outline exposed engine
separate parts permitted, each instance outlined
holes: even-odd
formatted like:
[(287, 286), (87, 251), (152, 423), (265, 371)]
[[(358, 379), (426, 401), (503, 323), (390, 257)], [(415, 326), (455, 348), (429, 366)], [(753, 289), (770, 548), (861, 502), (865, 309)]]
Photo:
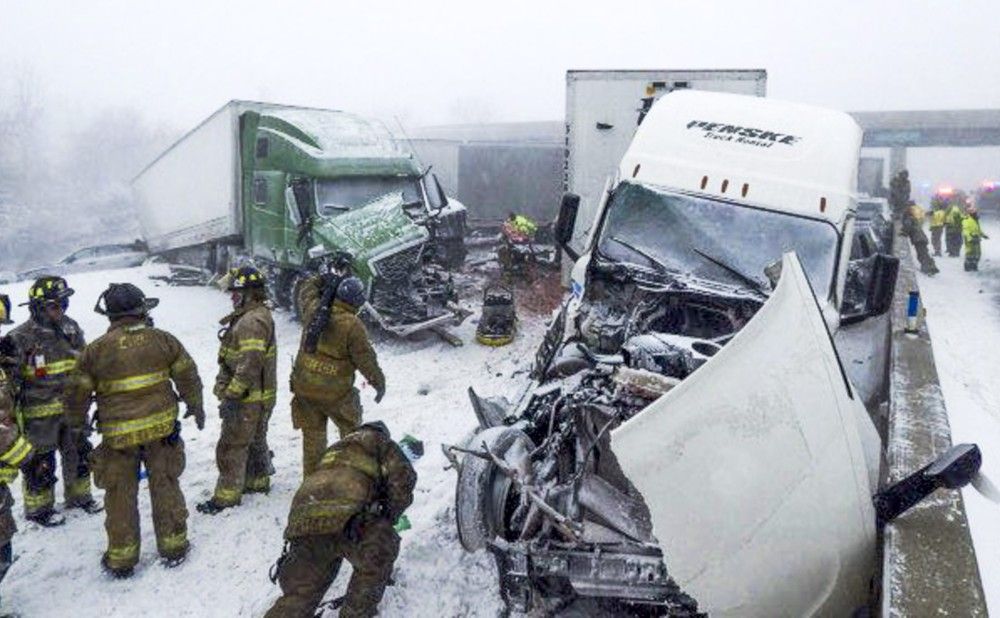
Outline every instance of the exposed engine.
[(696, 602), (674, 585), (653, 534), (648, 510), (642, 498), (622, 472), (610, 447), (610, 431), (681, 382), (722, 348), (760, 308), (763, 299), (693, 284), (643, 284), (609, 279), (593, 281), (575, 313), (567, 306), (553, 322), (538, 352), (529, 387), (513, 408), (501, 401), (481, 399), (469, 390), (482, 430), (469, 441), (460, 470), (457, 517), (461, 540), (467, 549), (489, 548), (496, 556), (504, 599), (513, 609), (552, 611), (581, 597), (594, 598), (614, 612), (633, 611), (682, 616), (698, 615)]

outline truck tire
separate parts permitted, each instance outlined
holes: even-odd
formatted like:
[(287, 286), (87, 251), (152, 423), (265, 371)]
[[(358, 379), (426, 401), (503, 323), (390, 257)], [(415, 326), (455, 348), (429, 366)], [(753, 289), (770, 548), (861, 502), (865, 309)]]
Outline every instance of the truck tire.
[[(487, 542), (505, 533), (504, 520), (512, 483), (497, 467), (493, 462), (467, 454), (462, 461), (456, 487), (456, 523), (461, 544), (468, 551), (475, 551), (486, 548)], [(519, 453), (532, 450), (535, 446), (531, 439), (521, 430), (505, 426), (486, 429), (475, 435), (469, 443), (469, 448), (478, 449), (485, 442), (492, 452), (508, 461)]]

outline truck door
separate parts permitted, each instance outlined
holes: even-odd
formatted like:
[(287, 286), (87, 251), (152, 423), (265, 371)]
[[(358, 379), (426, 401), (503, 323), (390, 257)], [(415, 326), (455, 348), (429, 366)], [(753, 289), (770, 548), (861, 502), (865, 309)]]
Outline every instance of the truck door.
[(252, 255), (266, 258), (278, 263), (285, 263), (285, 208), (284, 183), (285, 173), (275, 171), (254, 171), (249, 202), (246, 212), (249, 219), (250, 240), (249, 244)]

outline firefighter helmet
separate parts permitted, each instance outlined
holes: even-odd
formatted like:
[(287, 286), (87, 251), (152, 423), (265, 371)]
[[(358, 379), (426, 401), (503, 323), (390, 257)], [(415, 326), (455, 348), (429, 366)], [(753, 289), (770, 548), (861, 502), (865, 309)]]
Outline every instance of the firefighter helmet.
[(355, 308), (360, 308), (366, 301), (363, 283), (356, 277), (351, 276), (344, 279), (337, 288), (335, 295), (335, 299)]
[(39, 307), (51, 303), (55, 303), (59, 304), (65, 308), (68, 304), (68, 298), (73, 295), (75, 291), (69, 287), (66, 281), (63, 277), (55, 276), (44, 276), (37, 279), (29, 289), (29, 301), (23, 304)]
[(149, 310), (156, 307), (160, 301), (156, 298), (147, 298), (143, 292), (136, 286), (130, 283), (112, 283), (99, 297), (94, 308), (95, 312), (113, 319), (129, 316), (141, 317), (147, 314)]
[(11, 302), (9, 296), (6, 294), (0, 294), (0, 324), (11, 324), (14, 322), (11, 318)]
[(242, 266), (242, 267), (231, 269), (228, 276), (228, 280), (227, 291), (242, 291), (252, 289), (264, 289), (266, 282), (264, 276), (259, 270), (252, 266)]

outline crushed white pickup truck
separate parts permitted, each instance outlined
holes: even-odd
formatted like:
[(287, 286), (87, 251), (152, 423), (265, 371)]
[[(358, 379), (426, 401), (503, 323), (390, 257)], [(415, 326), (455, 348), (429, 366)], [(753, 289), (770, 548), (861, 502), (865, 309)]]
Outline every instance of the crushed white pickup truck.
[[(615, 611), (641, 610), (672, 615), (846, 615), (867, 603), (876, 554), (876, 516), (871, 497), (878, 491), (880, 444), (876, 430), (834, 347), (832, 335), (843, 325), (884, 314), (890, 306), (898, 267), (896, 258), (879, 254), (849, 268), (861, 130), (846, 113), (732, 94), (680, 91), (663, 96), (646, 115), (600, 202), (581, 255), (569, 246), (580, 199), (565, 195), (555, 234), (574, 263), (569, 296), (554, 318), (521, 395), (513, 402), (470, 395), (479, 425), (464, 444), (450, 449), (459, 470), (455, 517), (462, 545), (470, 551), (487, 548), (495, 555), (504, 599), (510, 608), (552, 610), (585, 596)], [(843, 301), (849, 269), (861, 289), (849, 307)]]

